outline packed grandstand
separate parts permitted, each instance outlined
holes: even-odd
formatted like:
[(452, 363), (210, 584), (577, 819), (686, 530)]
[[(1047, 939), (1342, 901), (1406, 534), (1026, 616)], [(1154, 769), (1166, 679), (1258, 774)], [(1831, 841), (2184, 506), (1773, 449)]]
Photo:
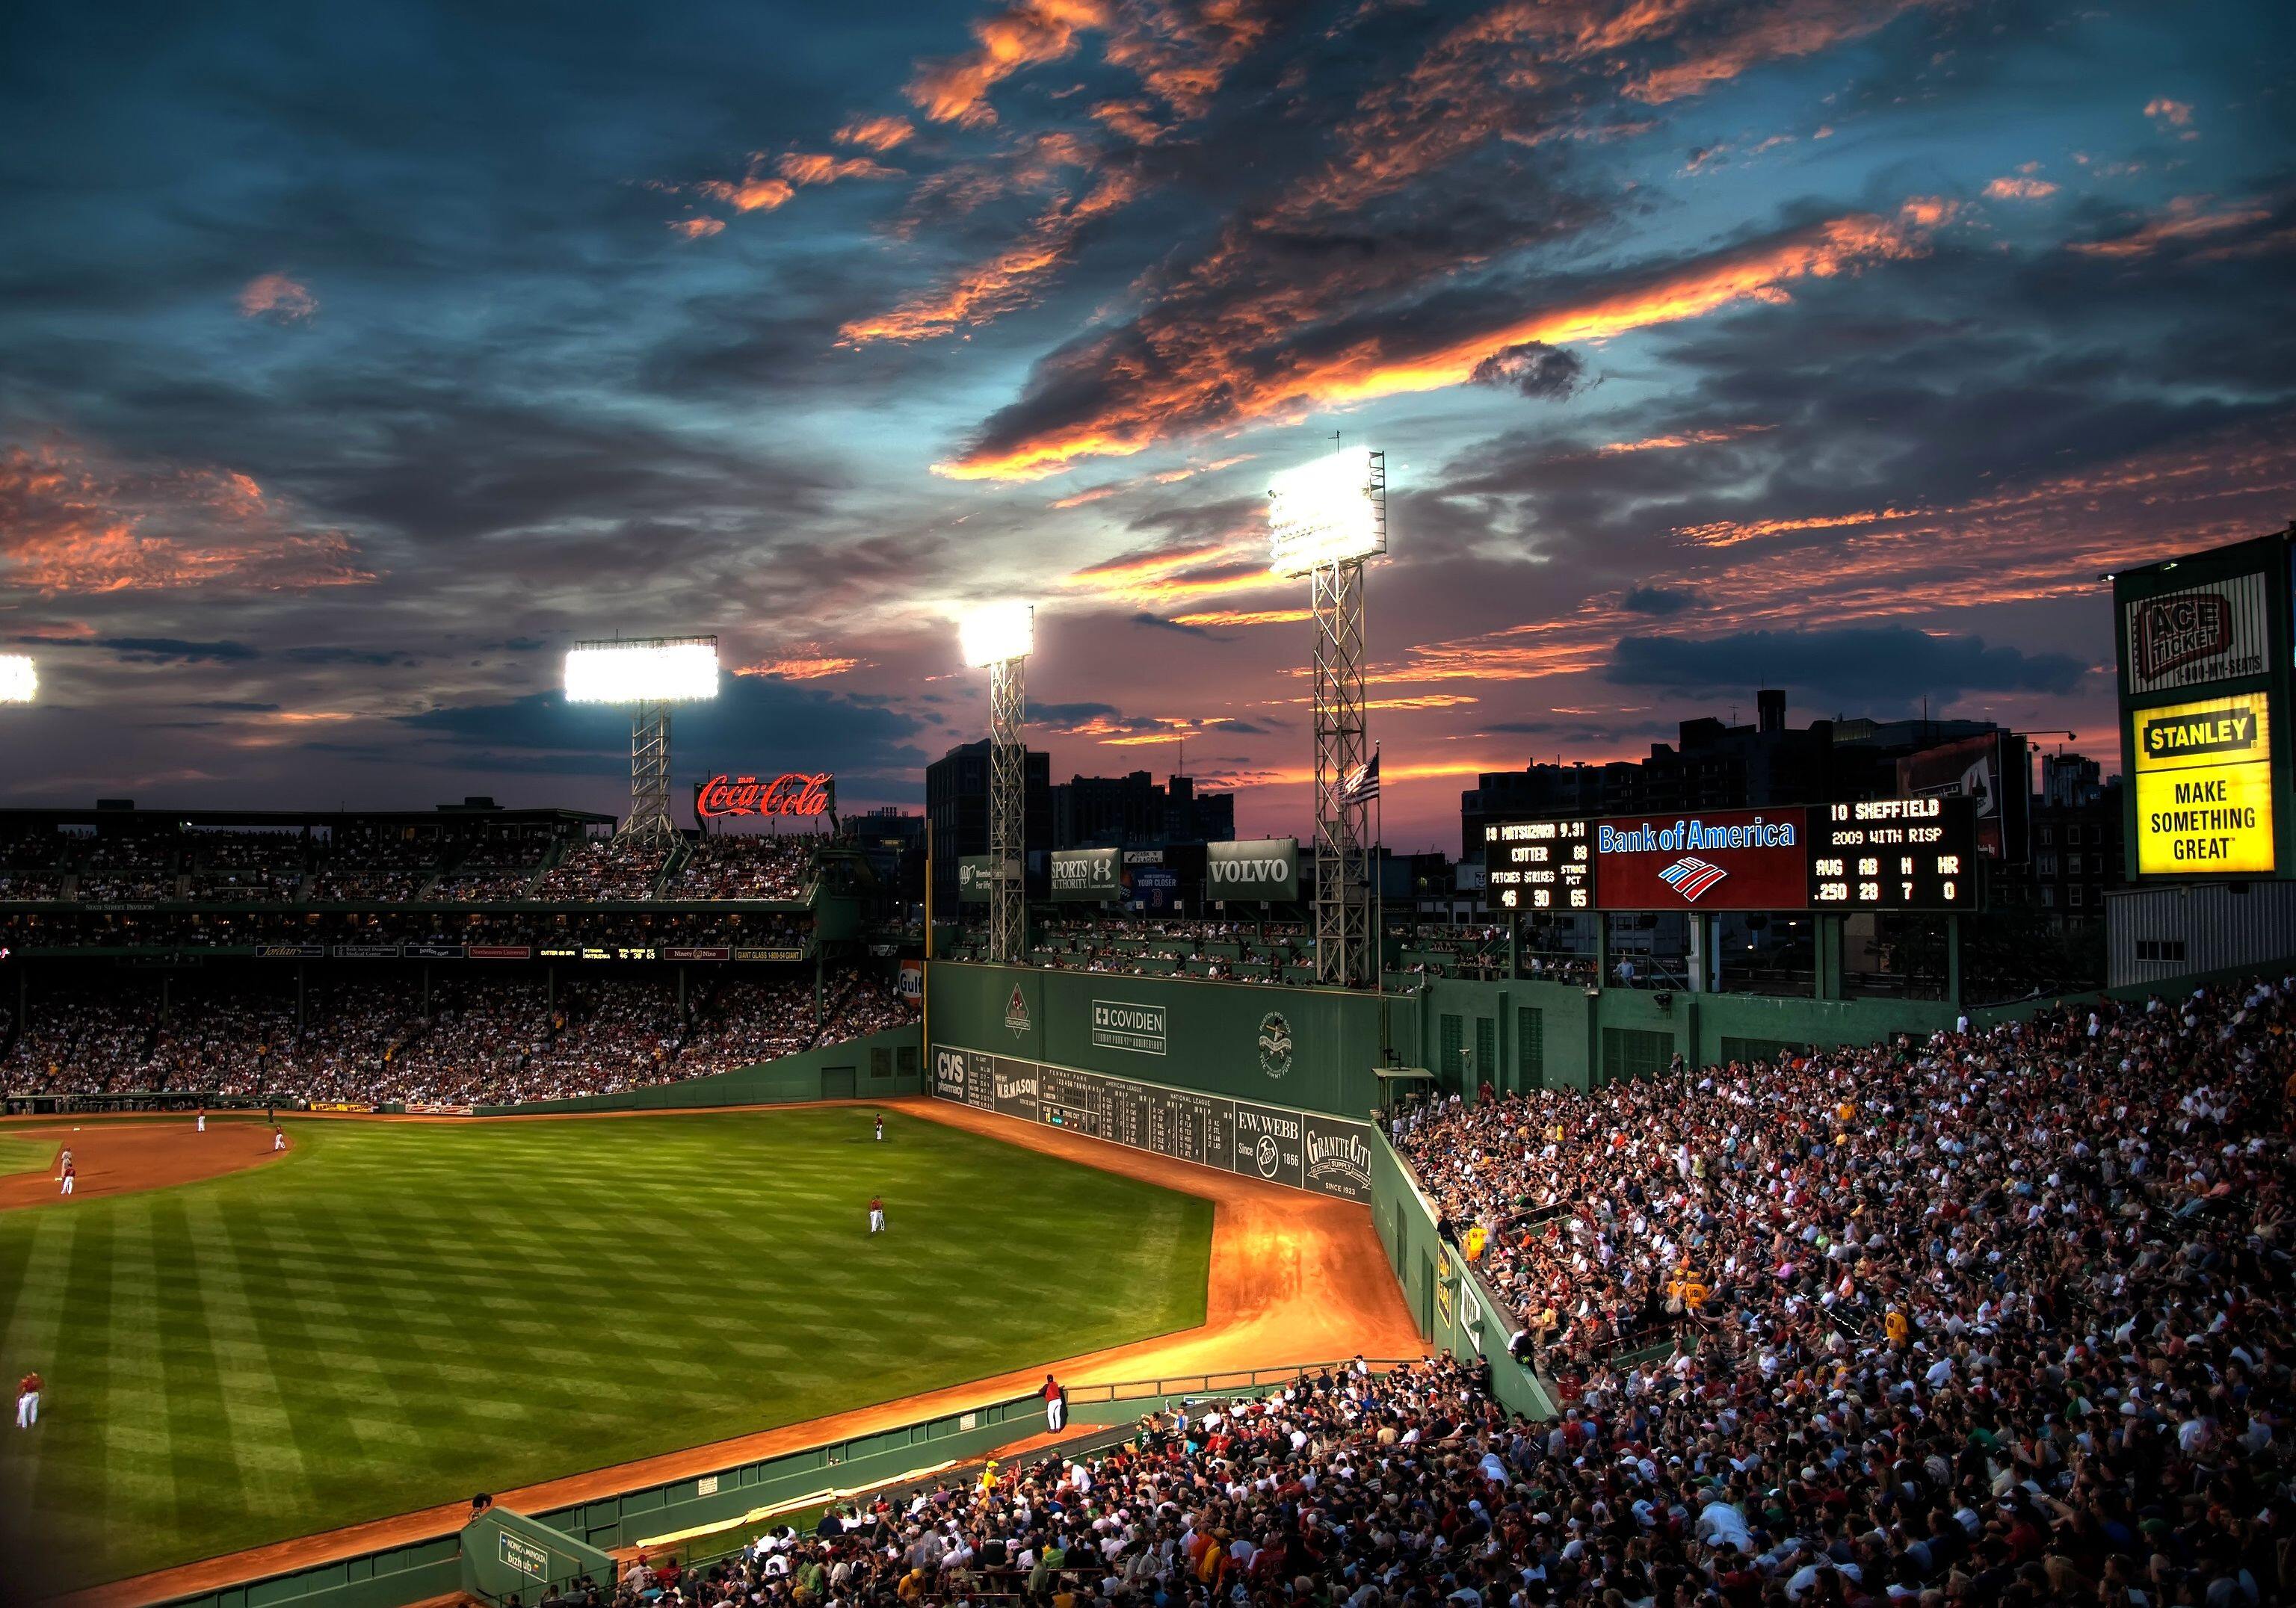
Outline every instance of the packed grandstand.
[(130, 1096), (178, 1092), (292, 1105), (319, 1103), (488, 1105), (607, 1093), (723, 1072), (864, 1037), (915, 1020), (882, 974), (848, 968), (829, 975), (818, 1006), (811, 971), (778, 977), (732, 977), (699, 990), (683, 1008), (673, 977), (585, 975), (555, 986), (541, 975), (447, 974), (428, 990), (414, 975), (348, 979), (312, 992), (299, 1031), (295, 990), (257, 984), (173, 988), (164, 999), (157, 984), (62, 984), (35, 996), (12, 1030), (0, 1028), (0, 1089), (12, 1096)]
[(1385, 1375), (1329, 1369), (1264, 1399), (1144, 1419), (1129, 1444), (843, 1507), (693, 1572), (639, 1556), (565, 1600), (704, 1604), (911, 1604), (1009, 1599), (1070, 1604), (2255, 1604), (2292, 1588), (2289, 1094), (2296, 1090), (2296, 977), (2128, 1005), (2097, 1001), (1995, 1027), (1572, 1091), (1447, 1100), (1394, 1116), (1396, 1139), (1487, 1280), (1520, 1310), (1513, 1348), (1545, 1371), (1563, 1411), (1534, 1424), (1499, 1408), (1484, 1366), (1440, 1359)]

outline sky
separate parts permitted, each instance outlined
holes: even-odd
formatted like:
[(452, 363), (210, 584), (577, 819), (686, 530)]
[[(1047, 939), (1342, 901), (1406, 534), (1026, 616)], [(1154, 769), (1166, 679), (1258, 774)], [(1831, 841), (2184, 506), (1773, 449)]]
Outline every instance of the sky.
[(985, 678), (958, 665), (953, 619), (972, 601), (1035, 600), (1030, 735), (1060, 778), (1175, 768), (1239, 791), (1240, 831), (1304, 835), (1309, 822), (1307, 593), (1266, 569), (1268, 480), (1341, 442), (1387, 453), (1391, 553), (1368, 572), (1370, 733), (1382, 747), (1390, 845), (1455, 845), (1460, 789), (1532, 760), (1636, 758), (1694, 715), (1751, 716), (1757, 686), (1787, 688), (1792, 720), (1920, 711), (2070, 731), (2115, 770), (2107, 570), (2280, 529), (2296, 511), (2296, 15), (2283, 3), (2049, 4), (2016, 0), (1008, 1), (1004, 4), (94, 5), (28, 0), (0, 19), (0, 647), (37, 657), (43, 703), (0, 714), (0, 804), (421, 807), (468, 796), (611, 810), (627, 803), (626, 722), (558, 693), (562, 651), (578, 638), (716, 632), (729, 670), (719, 698), (676, 716), (676, 771), (832, 770), (841, 808), (920, 803), (923, 763), (986, 729)]

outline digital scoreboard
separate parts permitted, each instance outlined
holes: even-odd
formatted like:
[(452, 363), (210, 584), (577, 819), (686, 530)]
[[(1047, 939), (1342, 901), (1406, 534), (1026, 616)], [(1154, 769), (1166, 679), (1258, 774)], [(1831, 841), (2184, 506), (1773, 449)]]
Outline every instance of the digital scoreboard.
[(1539, 913), (1620, 912), (1677, 910), (1952, 912), (1980, 908), (1974, 801), (1964, 796), (1885, 799), (1754, 811), (1715, 811), (1667, 817), (1575, 818), (1488, 822), (1483, 828), (1487, 899), (1494, 910)]
[(1595, 909), (1590, 824), (1585, 818), (1489, 823), (1485, 826), (1485, 864), (1488, 900), (1498, 908), (1511, 910), (1579, 911)]
[(1968, 798), (1928, 797), (1876, 800), (1813, 806), (1808, 812), (1809, 906), (1819, 910), (1874, 911), (1954, 911), (1978, 908), (1973, 802)]

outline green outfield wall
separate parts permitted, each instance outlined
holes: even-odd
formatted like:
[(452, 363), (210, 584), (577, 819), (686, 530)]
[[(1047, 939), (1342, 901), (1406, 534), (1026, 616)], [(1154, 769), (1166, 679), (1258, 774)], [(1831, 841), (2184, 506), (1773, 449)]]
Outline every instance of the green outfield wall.
[(1376, 1070), (1391, 1045), (1408, 1064), (1420, 1039), (1420, 1004), (1414, 998), (1321, 989), (936, 961), (928, 966), (927, 1025), (932, 1042), (1002, 1057), (1347, 1117), (1361, 1117), (1379, 1101)]
[(850, 1098), (885, 1098), (920, 1092), (922, 1061), (918, 1028), (907, 1025), (764, 1064), (611, 1094), (472, 1107), (474, 1114), (493, 1115), (718, 1107)]

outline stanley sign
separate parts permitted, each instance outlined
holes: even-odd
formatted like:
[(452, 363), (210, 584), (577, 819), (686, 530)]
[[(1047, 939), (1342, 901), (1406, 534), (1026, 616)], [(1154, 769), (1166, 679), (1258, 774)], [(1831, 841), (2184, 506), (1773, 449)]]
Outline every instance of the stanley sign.
[(2276, 869), (2267, 695), (2257, 691), (2132, 713), (2136, 795), (2136, 869), (2138, 875), (2269, 874)]

